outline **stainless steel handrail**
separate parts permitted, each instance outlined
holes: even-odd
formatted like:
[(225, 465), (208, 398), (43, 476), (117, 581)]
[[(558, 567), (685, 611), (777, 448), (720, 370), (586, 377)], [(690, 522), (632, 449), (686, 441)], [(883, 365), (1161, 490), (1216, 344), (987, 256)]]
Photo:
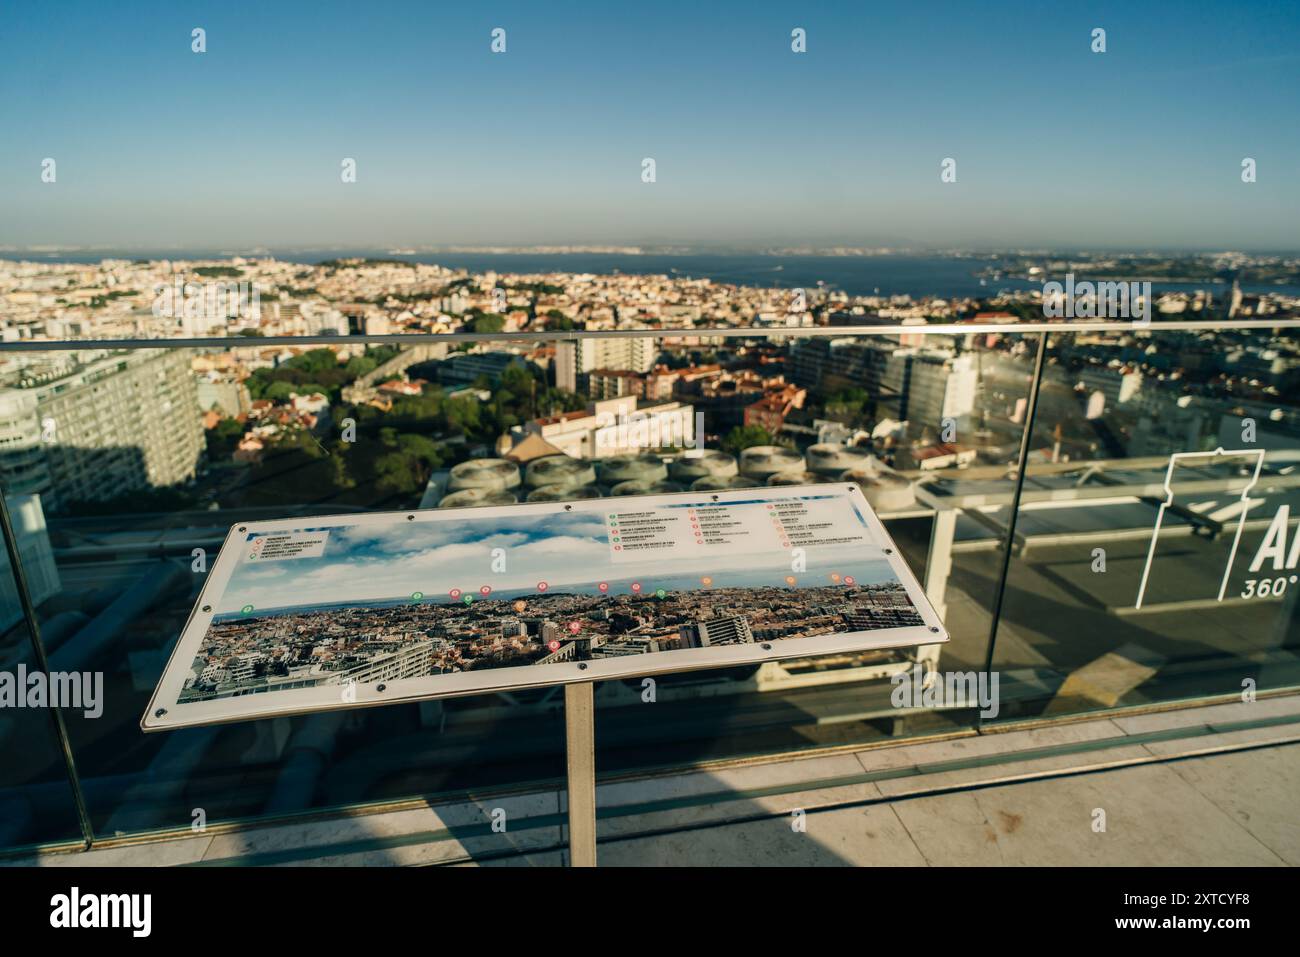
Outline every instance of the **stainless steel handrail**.
[(844, 337), (886, 335), (955, 335), (991, 333), (1020, 334), (1034, 333), (1065, 334), (1085, 332), (1154, 333), (1185, 331), (1225, 331), (1265, 329), (1300, 329), (1300, 317), (1286, 318), (1219, 321), (1154, 321), (1146, 325), (1127, 321), (1042, 321), (1007, 323), (941, 323), (908, 325), (888, 324), (845, 326), (652, 327), (641, 329), (596, 330), (566, 330), (508, 333), (419, 333), (242, 337), (142, 338), (54, 340), (28, 340), (0, 342), (0, 353), (97, 349), (227, 348), (251, 348), (288, 345), (335, 345), (347, 343), (406, 344), (497, 342), (519, 343), (608, 338), (668, 338), (700, 336), (729, 338), (796, 337)]

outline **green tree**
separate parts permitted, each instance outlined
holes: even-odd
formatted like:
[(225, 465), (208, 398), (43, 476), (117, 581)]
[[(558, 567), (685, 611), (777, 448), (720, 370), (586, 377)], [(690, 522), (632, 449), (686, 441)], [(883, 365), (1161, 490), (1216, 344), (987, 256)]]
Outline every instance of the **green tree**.
[(517, 364), (512, 364), (503, 371), (501, 378), (501, 388), (526, 401), (530, 399), (536, 385), (536, 381), (533, 375), (524, 366)]
[(280, 506), (330, 501), (348, 481), (346, 471), (341, 468), (337, 448), (348, 444), (339, 442), (334, 452), (326, 451), (306, 430), (294, 430), (278, 434), (268, 446), (261, 461), (250, 469), (243, 483), (223, 498), (221, 507)]
[(378, 362), (371, 356), (367, 354), (353, 357), (347, 362), (344, 368), (347, 373), (355, 379), (363, 376), (371, 372), (378, 366)]
[(872, 403), (869, 393), (861, 388), (853, 387), (828, 395), (822, 406), (827, 417), (837, 421), (856, 422), (866, 415)]
[(339, 362), (337, 354), (331, 348), (317, 348), (292, 358), (282, 364), (282, 368), (290, 368), (307, 373), (326, 372), (338, 370)]
[(244, 425), (235, 419), (226, 417), (222, 419), (211, 429), (207, 431), (205, 435), (208, 457), (212, 462), (222, 462), (230, 460), (238, 444), (244, 433)]
[(505, 324), (505, 317), (492, 313), (481, 313), (473, 316), (468, 324), (470, 332), (484, 334), (500, 333), (503, 329)]
[(721, 446), (724, 451), (737, 455), (743, 450), (747, 448), (772, 444), (773, 440), (771, 434), (763, 427), (759, 425), (749, 425), (734, 427), (722, 441)]

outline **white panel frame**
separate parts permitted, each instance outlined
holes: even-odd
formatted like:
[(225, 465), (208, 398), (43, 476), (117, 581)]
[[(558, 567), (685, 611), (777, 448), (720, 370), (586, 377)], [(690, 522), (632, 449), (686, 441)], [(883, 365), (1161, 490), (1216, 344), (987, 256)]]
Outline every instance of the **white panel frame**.
[[(423, 701), (438, 698), (480, 694), (743, 665), (828, 654), (942, 644), (950, 637), (922, 588), (856, 483), (830, 483), (821, 485), (682, 493), (464, 509), (440, 509), (301, 517), (241, 524), (232, 526), (140, 722), (144, 732), (299, 714)], [(613, 502), (622, 510), (638, 502), (643, 506), (694, 499), (707, 506), (762, 498), (778, 500), (837, 491), (848, 495), (866, 522), (870, 533), (923, 621), (921, 625), (735, 645), (674, 650), (596, 660), (517, 666), (351, 685), (345, 701), (339, 685), (284, 690), (187, 703), (178, 702), (189, 667), (215, 615), (218, 602), (243, 555), (241, 545), (248, 535), (290, 531), (303, 528), (360, 527), (413, 522), (441, 522), (562, 512), (607, 511)]]

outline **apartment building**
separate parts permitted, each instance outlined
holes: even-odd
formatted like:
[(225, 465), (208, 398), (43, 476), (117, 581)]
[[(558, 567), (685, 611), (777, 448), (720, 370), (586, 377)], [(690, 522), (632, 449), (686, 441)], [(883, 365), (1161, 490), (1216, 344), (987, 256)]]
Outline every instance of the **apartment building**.
[(626, 338), (563, 340), (556, 344), (556, 386), (574, 392), (586, 391), (588, 375), (596, 370), (625, 370), (643, 374), (654, 368), (658, 355), (658, 346), (653, 338), (630, 337)]
[(6, 370), (0, 394), (0, 476), (10, 494), (39, 494), (46, 510), (55, 512), (76, 501), (103, 501), (133, 490), (177, 485), (193, 479), (204, 445), (200, 403), (189, 350), (167, 350), (54, 354), (38, 362), (21, 362)]
[[(31, 600), (37, 606), (60, 591), (62, 587), (45, 520), (40, 497), (36, 495), (15, 495), (6, 497), (20, 560)], [(22, 619), (22, 607), (7, 549), (0, 549), (0, 629), (8, 629)]]
[(748, 620), (742, 616), (722, 616), (701, 620), (681, 626), (681, 638), (692, 647), (706, 647), (754, 643), (754, 638)]
[(660, 447), (683, 447), (696, 441), (695, 409), (690, 405), (676, 401), (642, 406), (634, 395), (594, 402), (586, 409), (533, 420), (512, 428), (509, 435), (512, 448), (532, 435), (538, 436), (559, 451), (576, 458), (597, 459)]
[(947, 418), (959, 423), (974, 410), (978, 388), (979, 372), (974, 354), (953, 355), (945, 351), (905, 347), (883, 337), (879, 340), (812, 338), (791, 344), (791, 378), (799, 385), (829, 393), (850, 388), (863, 388), (881, 404), (881, 411), (919, 427), (937, 428)]

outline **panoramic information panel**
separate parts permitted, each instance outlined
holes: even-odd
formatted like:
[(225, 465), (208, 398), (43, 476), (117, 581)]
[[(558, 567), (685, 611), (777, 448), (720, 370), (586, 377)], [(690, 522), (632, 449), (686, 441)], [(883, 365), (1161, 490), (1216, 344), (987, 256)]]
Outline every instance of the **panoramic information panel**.
[(856, 484), (830, 484), (791, 488), (764, 488), (476, 508), (286, 519), (232, 527), (141, 723), (148, 730), (713, 667), (803, 656), (946, 642), (941, 623)]

